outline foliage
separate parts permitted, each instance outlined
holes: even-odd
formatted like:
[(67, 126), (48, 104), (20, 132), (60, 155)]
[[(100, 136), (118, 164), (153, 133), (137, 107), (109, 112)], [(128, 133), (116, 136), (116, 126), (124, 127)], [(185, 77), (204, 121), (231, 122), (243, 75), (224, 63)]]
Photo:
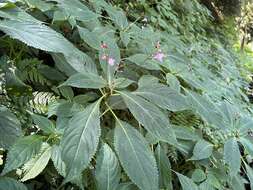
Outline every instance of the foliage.
[(248, 184), (252, 187), (252, 170), (250, 166), (253, 157), (252, 120), (252, 110), (246, 92), (246, 82), (242, 75), (243, 68), (231, 46), (220, 41), (224, 36), (221, 30), (213, 26), (211, 14), (208, 9), (196, 0), (178, 0), (124, 1), (118, 0), (114, 1), (94, 0), (85, 1), (73, 0), (27, 0), (23, 1), (0, 1), (0, 51), (2, 55), (0, 61), (1, 92), (0, 99), (0, 143), (3, 165), (0, 180), (0, 189), (45, 189), (152, 190), (193, 189), (244, 190)]

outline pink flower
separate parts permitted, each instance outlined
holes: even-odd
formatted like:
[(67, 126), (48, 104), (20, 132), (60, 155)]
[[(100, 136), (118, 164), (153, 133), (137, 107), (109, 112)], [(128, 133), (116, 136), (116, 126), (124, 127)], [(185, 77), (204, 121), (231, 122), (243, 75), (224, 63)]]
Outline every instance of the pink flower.
[(104, 49), (108, 48), (107, 44), (103, 43), (99, 46), (103, 49)]
[(108, 64), (112, 66), (115, 64), (115, 59), (110, 57), (108, 59)]
[(154, 59), (162, 63), (164, 58), (166, 57), (164, 53), (160, 51), (159, 51), (157, 52), (153, 55), (153, 57)]
[(105, 54), (104, 53), (101, 57), (102, 60), (107, 60), (107, 57), (109, 57)]

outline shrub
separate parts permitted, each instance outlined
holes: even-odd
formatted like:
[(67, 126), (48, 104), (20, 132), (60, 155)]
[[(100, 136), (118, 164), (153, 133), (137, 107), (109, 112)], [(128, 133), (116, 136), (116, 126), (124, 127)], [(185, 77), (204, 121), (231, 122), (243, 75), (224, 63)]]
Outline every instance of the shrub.
[(209, 11), (195, 0), (191, 1), (120, 1), (109, 3), (103, 0), (82, 1), (76, 0), (65, 0), (39, 1), (27, 0), (0, 3), (0, 29), (2, 33), (0, 38), (1, 64), (1, 72), (0, 145), (2, 149), (4, 165), (0, 179), (0, 189), (91, 189), (112, 190), (139, 189), (143, 190), (174, 189), (192, 190), (219, 189), (231, 189), (238, 190), (245, 189), (245, 184), (249, 183), (253, 187), (253, 172), (249, 164), (253, 155), (252, 132), (252, 111), (245, 90), (246, 84), (240, 73), (242, 69), (239, 61), (229, 45), (222, 44), (219, 40), (221, 34), (216, 33)]

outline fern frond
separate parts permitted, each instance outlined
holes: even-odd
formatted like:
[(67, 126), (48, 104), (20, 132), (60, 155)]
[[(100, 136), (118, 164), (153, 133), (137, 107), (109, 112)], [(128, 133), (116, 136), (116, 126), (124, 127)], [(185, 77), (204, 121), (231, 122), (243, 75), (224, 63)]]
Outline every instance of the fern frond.
[(57, 99), (57, 98), (53, 93), (47, 92), (34, 92), (33, 95), (33, 99), (29, 101), (29, 104), (31, 108), (32, 108), (35, 113), (45, 114), (48, 110), (48, 107), (49, 103)]
[(170, 118), (171, 123), (175, 125), (186, 126), (192, 127), (193, 126), (195, 127), (200, 125), (202, 121), (201, 120), (201, 119), (192, 112), (190, 111), (184, 111), (180, 112), (177, 112), (172, 114)]

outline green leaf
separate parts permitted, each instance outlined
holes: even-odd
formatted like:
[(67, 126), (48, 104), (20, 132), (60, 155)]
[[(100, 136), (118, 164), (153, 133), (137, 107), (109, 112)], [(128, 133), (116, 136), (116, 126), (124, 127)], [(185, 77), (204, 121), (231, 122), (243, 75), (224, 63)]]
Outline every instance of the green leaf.
[(8, 177), (0, 177), (0, 190), (27, 190), (27, 187), (23, 184), (17, 181), (12, 178)]
[(250, 166), (245, 163), (246, 171), (247, 171), (247, 175), (249, 179), (250, 183), (250, 189), (253, 189), (253, 170)]
[(45, 133), (49, 134), (54, 133), (56, 132), (54, 124), (47, 118), (43, 116), (37, 114), (31, 113), (32, 118), (35, 124), (39, 126), (39, 128), (43, 130)]
[(142, 135), (135, 129), (127, 123), (117, 119), (115, 131), (115, 140), (114, 138), (116, 152), (117, 152), (119, 159), (124, 169), (131, 180), (142, 190), (158, 190), (158, 173), (156, 164), (155, 159), (146, 141)]
[(173, 189), (172, 185), (172, 181), (171, 166), (170, 161), (165, 152), (163, 146), (162, 148), (160, 144), (159, 143), (155, 151), (155, 155), (158, 167), (159, 173), (159, 185), (160, 189)]
[(59, 33), (44, 25), (35, 23), (33, 22), (22, 22), (11, 20), (7, 20), (3, 21), (0, 21), (0, 29), (3, 31), (11, 37), (15, 39), (17, 39), (28, 45), (33, 47), (39, 49), (46, 51), (58, 53), (67, 53), (71, 54), (75, 48), (74, 46)]
[(56, 53), (51, 53), (53, 59), (55, 63), (55, 65), (60, 71), (68, 76), (70, 76), (76, 73), (75, 69), (71, 66), (72, 65), (68, 63), (66, 59), (62, 54)]
[(165, 114), (158, 109), (155, 105), (149, 102), (143, 98), (132, 93), (126, 92), (121, 92), (123, 91), (119, 92), (124, 100), (129, 109), (138, 122), (142, 124), (147, 130), (157, 138), (160, 140), (170, 143), (174, 145), (178, 143), (176, 139), (175, 134)]
[(2, 174), (3, 175), (15, 169), (16, 169), (25, 163), (29, 160), (36, 154), (39, 152), (42, 144), (42, 136), (34, 135), (30, 135), (32, 136), (28, 136), (18, 139), (15, 144), (11, 147), (7, 155), (7, 161), (6, 163), (3, 171)]
[(167, 84), (169, 84), (170, 87), (178, 92), (180, 92), (180, 83), (177, 78), (178, 77), (176, 77), (172, 74), (168, 73), (166, 74)]
[(45, 168), (50, 159), (51, 155), (52, 147), (46, 143), (44, 143), (41, 148), (40, 153), (38, 154), (33, 158), (26, 163), (23, 168), (24, 172), (23, 178), (20, 180), (23, 182), (34, 178), (42, 172)]
[(215, 190), (215, 188), (210, 184), (206, 181), (202, 183), (199, 185), (199, 190)]
[(179, 173), (176, 173), (178, 177), (182, 187), (182, 190), (198, 190), (198, 186), (189, 178), (188, 177), (183, 175)]
[(131, 37), (129, 33), (121, 31), (120, 34), (121, 41), (122, 41), (125, 47), (127, 47), (131, 39), (130, 37)]
[(245, 190), (245, 184), (244, 184), (241, 176), (239, 175), (237, 175), (233, 177), (231, 182), (229, 183), (230, 189), (235, 190)]
[(83, 170), (87, 167), (91, 159), (94, 155), (96, 151), (98, 145), (99, 139), (101, 133), (100, 124), (100, 114), (99, 110), (100, 100), (99, 100), (94, 103), (86, 107), (84, 111), (76, 113), (73, 117), (69, 122), (69, 126), (65, 129), (64, 134), (62, 138), (61, 144), (62, 150), (62, 158), (66, 165), (66, 176), (65, 181), (67, 182), (73, 179), (73, 177), (80, 175)]
[(71, 87), (65, 86), (63, 86), (59, 88), (60, 94), (65, 98), (69, 100), (72, 100), (74, 96), (74, 92)]
[[(171, 111), (180, 111), (184, 110), (188, 108), (187, 104), (185, 100), (185, 97), (176, 91), (164, 85), (156, 83), (152, 83), (151, 81), (147, 80), (147, 81), (144, 85), (139, 83), (139, 87), (134, 93), (147, 99), (151, 102), (155, 103), (157, 105), (162, 108), (167, 109)], [(145, 80), (146, 76), (144, 76), (139, 80), (142, 80), (142, 83), (144, 83), (143, 80)]]
[(20, 123), (16, 116), (10, 112), (7, 108), (3, 107), (0, 107), (0, 147), (4, 148), (5, 149), (9, 149), (22, 134), (21, 127)]
[(61, 86), (70, 86), (80, 88), (87, 88), (96, 89), (105, 87), (107, 84), (105, 80), (101, 77), (95, 74), (89, 73), (78, 73), (73, 75), (68, 79), (68, 80), (64, 82)]
[(95, 177), (97, 182), (97, 186), (98, 190), (117, 190), (119, 185), (120, 177), (120, 169), (119, 164), (117, 158), (115, 154), (112, 150), (107, 144), (103, 144), (97, 156), (96, 163)]
[(201, 140), (198, 141), (194, 147), (193, 154), (193, 155), (191, 159), (192, 160), (200, 160), (208, 158), (212, 155), (213, 147), (214, 146), (210, 143), (206, 141), (201, 139)]
[(113, 83), (115, 88), (118, 89), (122, 89), (127, 87), (133, 83), (134, 83), (134, 81), (126, 78), (118, 78), (116, 79), (115, 79)]
[(198, 183), (202, 182), (206, 179), (206, 175), (203, 170), (199, 169), (195, 169), (193, 173), (192, 174), (192, 179), (193, 181)]
[(241, 158), (239, 147), (236, 139), (234, 138), (230, 138), (232, 139), (227, 140), (224, 146), (224, 159), (225, 161), (228, 165), (230, 170), (230, 174), (232, 177), (236, 176), (236, 175), (240, 170), (241, 162), (240, 158)]
[(248, 139), (244, 137), (240, 137), (239, 140), (242, 145), (243, 145), (244, 149), (244, 151), (252, 156), (253, 156), (253, 141), (252, 143), (251, 139)]
[(18, 7), (17, 7), (13, 4), (14, 7), (12, 8), (5, 8), (0, 10), (0, 17), (7, 18), (12, 20), (21, 21), (25, 21), (34, 22), (39, 24), (43, 23), (42, 22), (36, 19), (22, 9)]
[(117, 10), (116, 8), (109, 5), (105, 7), (106, 10), (108, 14), (115, 24), (122, 30), (128, 26), (128, 21), (126, 16), (124, 12), (122, 12), (124, 11), (119, 9)]
[(81, 27), (78, 26), (78, 29), (80, 36), (85, 43), (86, 43), (91, 47), (97, 50), (99, 50), (100, 49), (101, 41), (97, 35), (97, 34), (92, 31), (90, 32), (88, 29)]
[(93, 12), (86, 6), (78, 0), (70, 0), (72, 1), (66, 0), (54, 0), (58, 2), (58, 6), (63, 12), (67, 14), (67, 16), (70, 16), (76, 19), (76, 20), (83, 21), (87, 21), (96, 19), (98, 16), (97, 14)]
[[(222, 127), (224, 126), (221, 126), (222, 120), (222, 114), (217, 110), (215, 105), (211, 102), (207, 96), (202, 95), (202, 96), (194, 92), (187, 91), (187, 102), (189, 102), (194, 110), (207, 122), (215, 127)], [(210, 111), (211, 110), (213, 111)]]
[(62, 153), (62, 151), (60, 146), (55, 146), (57, 145), (53, 146), (52, 151), (52, 153), (51, 158), (56, 169), (61, 176), (65, 177), (66, 175), (66, 166), (62, 159), (61, 151)]
[(44, 0), (25, 0), (25, 1), (29, 6), (29, 7), (33, 8), (37, 8), (41, 10), (42, 11), (47, 11), (53, 8), (54, 6), (54, 4), (47, 2), (42, 1)]
[(138, 190), (138, 187), (137, 189), (136, 185), (132, 184), (134, 183), (128, 182), (126, 183), (121, 183), (118, 188), (118, 190)]
[(136, 54), (134, 55), (133, 55), (127, 58), (126, 59), (133, 63), (135, 63), (137, 65), (146, 69), (153, 70), (160, 70), (160, 66), (155, 62), (157, 61), (152, 60), (152, 59), (149, 55), (143, 54)]

